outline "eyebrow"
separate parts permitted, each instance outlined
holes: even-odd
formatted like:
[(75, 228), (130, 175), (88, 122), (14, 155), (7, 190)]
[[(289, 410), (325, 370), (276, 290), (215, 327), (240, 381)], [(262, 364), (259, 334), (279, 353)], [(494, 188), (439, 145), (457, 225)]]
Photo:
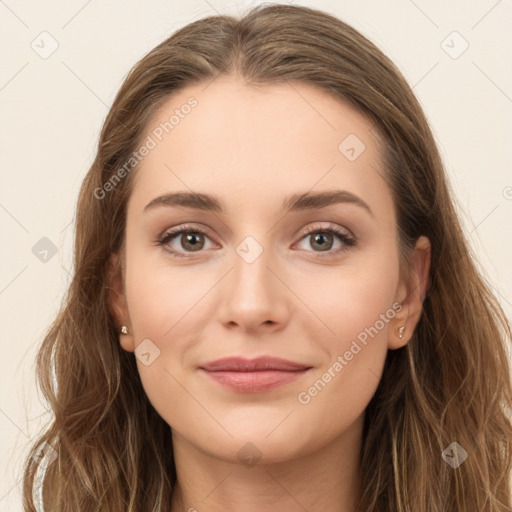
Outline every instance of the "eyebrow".
[[(320, 209), (332, 205), (346, 203), (353, 204), (364, 209), (375, 219), (375, 216), (368, 204), (355, 194), (345, 190), (335, 190), (313, 193), (301, 193), (295, 194), (285, 199), (283, 203), (283, 209), (287, 212), (291, 212), (307, 210)], [(145, 206), (144, 211), (145, 212), (161, 206), (170, 207), (177, 206), (219, 213), (224, 213), (224, 209), (221, 202), (217, 197), (203, 193), (183, 192), (176, 192), (167, 194), (157, 197)]]

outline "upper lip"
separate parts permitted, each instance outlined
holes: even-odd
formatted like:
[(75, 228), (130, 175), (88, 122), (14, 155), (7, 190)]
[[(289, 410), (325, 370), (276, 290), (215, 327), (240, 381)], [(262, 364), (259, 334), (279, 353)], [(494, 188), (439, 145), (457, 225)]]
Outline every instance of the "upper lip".
[(268, 370), (294, 371), (307, 369), (311, 367), (309, 366), (280, 358), (264, 356), (252, 359), (247, 359), (240, 357), (229, 357), (223, 358), (201, 365), (200, 368), (210, 371), (235, 371), (244, 372)]

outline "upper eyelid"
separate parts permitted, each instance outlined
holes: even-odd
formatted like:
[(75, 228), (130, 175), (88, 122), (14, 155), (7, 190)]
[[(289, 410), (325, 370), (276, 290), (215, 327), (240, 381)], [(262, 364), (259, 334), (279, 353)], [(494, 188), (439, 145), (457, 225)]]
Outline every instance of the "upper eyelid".
[(319, 226), (315, 225), (306, 227), (304, 231), (303, 230), (304, 235), (307, 235), (312, 233), (313, 232), (325, 230), (331, 228), (332, 228), (343, 233), (350, 237), (355, 237), (352, 232), (352, 231), (345, 227), (333, 224), (334, 223), (327, 223), (327, 224), (323, 226)]
[[(328, 221), (318, 221), (313, 225), (309, 225), (305, 228), (296, 231), (294, 235), (300, 234), (298, 233), (302, 231), (304, 235), (310, 234), (312, 232), (319, 231), (323, 229), (332, 228), (344, 232), (349, 236), (355, 237), (351, 230), (347, 228)], [(184, 232), (192, 232), (195, 230), (202, 232), (209, 236), (210, 229), (202, 226), (185, 223), (184, 224), (165, 229), (159, 237), (162, 238), (169, 234), (175, 235)], [(323, 225), (318, 224), (322, 222), (327, 223)]]

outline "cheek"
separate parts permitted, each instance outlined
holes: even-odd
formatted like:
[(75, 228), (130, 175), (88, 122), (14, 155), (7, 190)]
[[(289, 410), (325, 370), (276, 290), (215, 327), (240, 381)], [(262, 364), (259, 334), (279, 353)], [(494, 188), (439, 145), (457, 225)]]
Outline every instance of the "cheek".
[(144, 340), (149, 339), (157, 347), (158, 355), (149, 365), (145, 365), (140, 358), (136, 359), (141, 382), (148, 399), (159, 414), (172, 428), (185, 429), (192, 425), (205, 423), (204, 410), (191, 398), (190, 385), (183, 372), (184, 358), (190, 348), (195, 344), (202, 318), (200, 312), (204, 306), (201, 299), (214, 284), (213, 276), (205, 276), (201, 280), (190, 266), (172, 269), (168, 263), (146, 256), (146, 260), (134, 250), (131, 261), (127, 261), (126, 291), (136, 348)]
[(393, 252), (376, 251), (352, 260), (336, 268), (330, 268), (317, 271), (313, 279), (297, 281), (297, 294), (304, 298), (310, 313), (302, 315), (304, 322), (302, 326), (312, 339), (321, 339), (326, 341), (320, 343), (330, 356), (348, 349), (352, 340), (358, 339), (362, 342), (372, 340), (385, 340), (389, 324), (395, 315), (394, 302), (399, 276), (398, 260)]
[(198, 312), (202, 311), (202, 300), (214, 287), (219, 277), (206, 269), (199, 274), (197, 269), (192, 266), (180, 266), (173, 263), (162, 254), (163, 249), (156, 249), (144, 250), (134, 247), (127, 263), (126, 291), (130, 315), (138, 341), (147, 337), (163, 343), (167, 339), (171, 338), (181, 340), (190, 329), (197, 331), (199, 317)]

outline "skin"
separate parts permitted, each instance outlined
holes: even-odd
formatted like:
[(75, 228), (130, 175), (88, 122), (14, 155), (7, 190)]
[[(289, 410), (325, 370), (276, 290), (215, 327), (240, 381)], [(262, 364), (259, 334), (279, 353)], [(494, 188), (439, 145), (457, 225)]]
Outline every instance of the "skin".
[[(378, 385), (388, 349), (398, 349), (408, 342), (421, 314), (430, 263), (430, 242), (421, 236), (407, 265), (413, 271), (407, 280), (400, 272), (395, 212), (391, 192), (384, 180), (378, 144), (370, 122), (353, 108), (312, 85), (302, 84), (255, 87), (234, 76), (221, 76), (205, 88), (205, 84), (191, 86), (170, 97), (147, 126), (147, 135), (193, 95), (199, 103), (138, 165), (132, 194), (127, 205), (126, 262), (122, 279), (112, 279), (111, 306), (119, 325), (127, 325), (130, 334), (119, 336), (122, 347), (131, 353), (146, 338), (161, 352), (148, 367), (137, 357), (138, 368), (145, 392), (156, 410), (171, 427), (178, 478), (171, 512), (193, 510), (224, 511), (353, 511), (360, 492), (360, 449), (365, 410)], [(268, 354), (313, 366), (307, 374), (295, 381), (262, 393), (242, 393), (226, 389), (197, 369), (200, 364), (233, 354), (249, 358)], [(364, 330), (374, 324), (396, 302), (403, 307), (330, 381), (306, 404), (300, 403), (297, 396), (311, 387)], [(290, 194), (345, 189), (366, 201), (375, 216), (355, 204), (341, 203), (319, 209), (285, 213), (281, 204)], [(221, 199), (226, 213), (200, 211), (180, 206), (160, 206), (143, 214), (144, 207), (157, 196), (176, 191), (211, 193)], [(169, 228), (187, 223), (207, 230), (207, 237), (199, 234), (195, 252), (182, 233), (166, 244), (187, 257), (174, 257), (154, 242)], [(324, 233), (329, 258), (304, 228), (333, 226), (358, 238), (358, 245), (335, 254), (344, 241)], [(338, 150), (338, 145), (351, 133), (365, 143), (365, 150), (352, 162)], [(251, 235), (264, 250), (254, 262), (248, 264), (235, 250), (246, 237)], [(244, 447), (258, 461), (252, 466), (237, 453)], [(396, 329), (405, 324), (404, 341), (399, 338)], [(113, 254), (110, 262), (115, 265), (119, 255)]]

